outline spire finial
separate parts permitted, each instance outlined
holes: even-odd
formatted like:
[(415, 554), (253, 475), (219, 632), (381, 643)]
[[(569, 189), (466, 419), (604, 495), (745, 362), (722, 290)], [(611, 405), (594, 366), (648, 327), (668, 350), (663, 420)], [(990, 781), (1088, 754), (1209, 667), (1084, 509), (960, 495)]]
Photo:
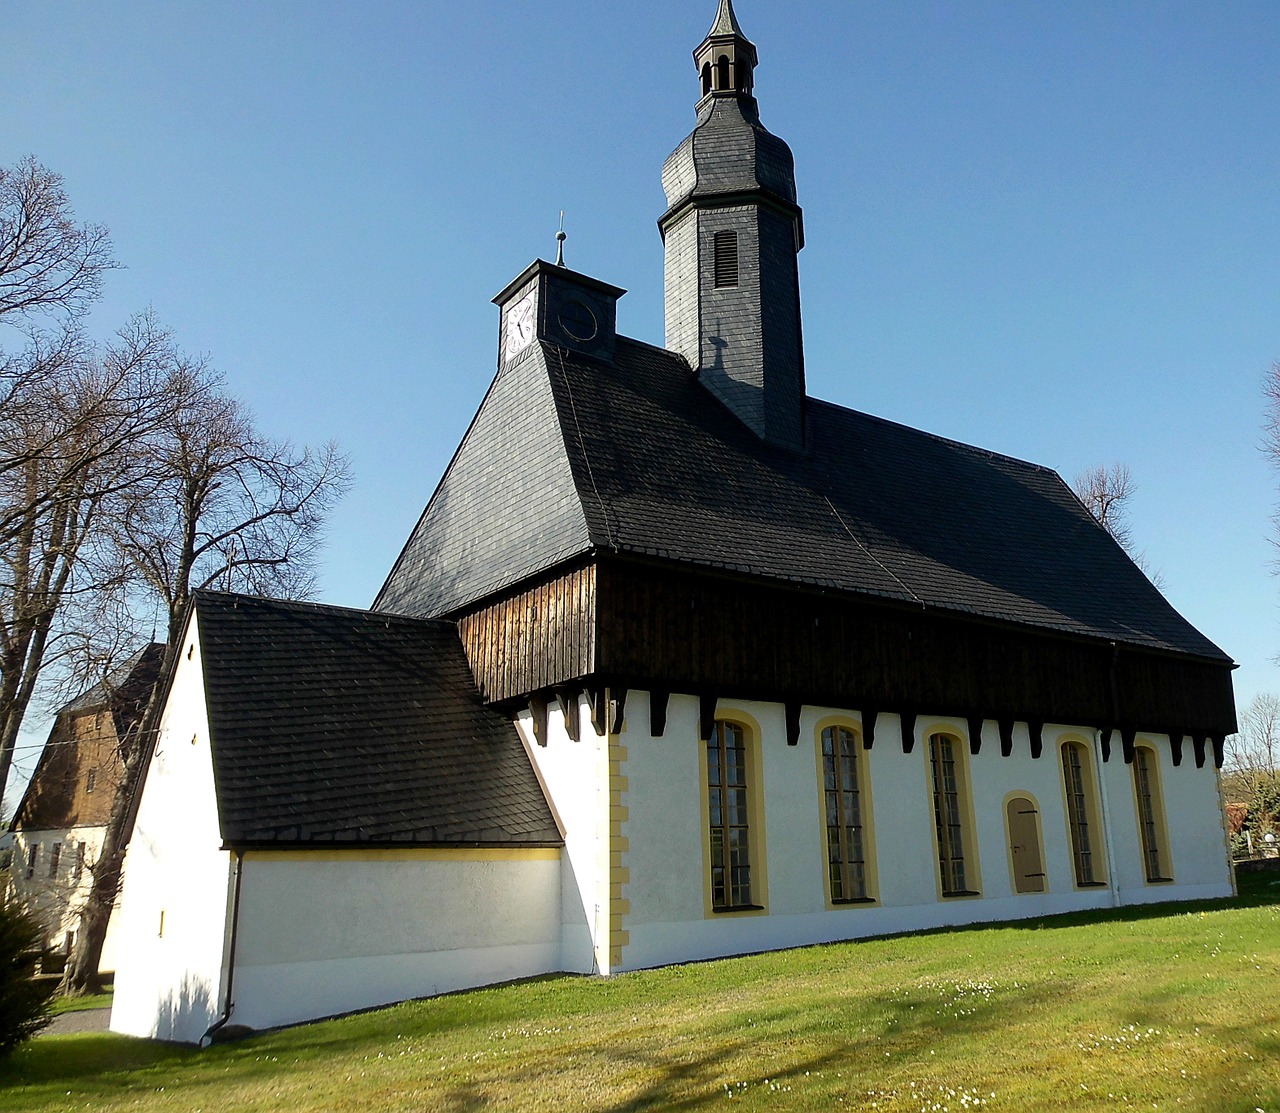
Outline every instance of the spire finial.
[(694, 59), (701, 78), (702, 94), (730, 95), (750, 98), (753, 93), (753, 72), (758, 60), (755, 47), (744, 34), (737, 20), (731, 0), (720, 0), (714, 21), (702, 43), (694, 52)]
[(707, 36), (708, 38), (719, 35), (735, 35), (746, 38), (737, 20), (733, 7), (732, 0), (719, 0), (719, 6), (714, 22)]
[(566, 267), (564, 259), (564, 241), (568, 238), (564, 230), (564, 213), (562, 209), (560, 213), (560, 222), (559, 229), (556, 234), (557, 245), (557, 254), (556, 265), (562, 267)]

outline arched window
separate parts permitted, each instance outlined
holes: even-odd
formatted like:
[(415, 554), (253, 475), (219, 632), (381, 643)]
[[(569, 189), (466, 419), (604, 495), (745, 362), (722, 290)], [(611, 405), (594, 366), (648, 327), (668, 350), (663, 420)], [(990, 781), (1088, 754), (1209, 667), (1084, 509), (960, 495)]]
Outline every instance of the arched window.
[(1072, 851), (1075, 882), (1079, 888), (1104, 884), (1100, 822), (1090, 756), (1087, 748), (1080, 742), (1068, 741), (1063, 743), (1060, 749), (1067, 820)]
[(745, 59), (739, 59), (735, 65), (735, 88), (738, 92), (745, 93), (751, 93), (750, 84), (751, 72), (750, 67)]
[(719, 90), (726, 91), (730, 89), (730, 61), (727, 55), (721, 55), (717, 62), (716, 85)]
[(706, 745), (710, 855), (711, 902), (713, 911), (728, 911), (757, 907), (752, 900), (752, 866), (750, 816), (750, 777), (746, 730), (740, 723), (717, 719)]
[(935, 833), (941, 891), (944, 896), (978, 896), (973, 886), (975, 873), (968, 855), (972, 833), (968, 821), (970, 806), (962, 750), (958, 741), (950, 735), (938, 733), (929, 737), (930, 769), (935, 822)]
[(712, 88), (712, 73), (710, 61), (703, 64), (701, 73), (702, 91), (704, 96), (710, 93)]
[(870, 899), (866, 783), (861, 760), (858, 736), (850, 727), (838, 724), (825, 727), (820, 736), (824, 817), (826, 835), (828, 892), (832, 903), (858, 902)]
[(1145, 875), (1147, 882), (1163, 882), (1172, 880), (1162, 796), (1156, 752), (1148, 746), (1137, 746), (1134, 751), (1133, 772), (1136, 807)]

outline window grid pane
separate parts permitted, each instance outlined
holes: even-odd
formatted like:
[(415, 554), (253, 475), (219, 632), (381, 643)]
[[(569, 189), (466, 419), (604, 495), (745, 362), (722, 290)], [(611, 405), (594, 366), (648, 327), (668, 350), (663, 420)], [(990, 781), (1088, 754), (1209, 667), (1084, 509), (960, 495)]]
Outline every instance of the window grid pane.
[(711, 861), (712, 906), (717, 910), (751, 906), (748, 802), (747, 795), (745, 741), (743, 729), (735, 724), (718, 720), (707, 743), (708, 793)]
[(867, 897), (865, 862), (863, 847), (860, 792), (858, 779), (856, 735), (846, 727), (828, 727), (822, 732), (823, 776), (827, 833), (830, 894), (832, 901), (861, 900)]
[(1134, 768), (1137, 781), (1140, 829), (1146, 876), (1147, 881), (1162, 880), (1163, 876), (1153, 796), (1152, 776), (1149, 750), (1137, 749), (1134, 756)]
[(952, 895), (966, 892), (965, 863), (959, 793), (953, 741), (945, 735), (933, 735), (930, 741), (930, 751), (934, 801), (935, 826), (941, 884), (944, 895)]
[(1080, 754), (1080, 748), (1077, 744), (1067, 743), (1062, 748), (1063, 773), (1067, 799), (1068, 816), (1077, 885), (1093, 884), (1095, 880), (1093, 870), (1087, 802), (1084, 783), (1084, 772)]

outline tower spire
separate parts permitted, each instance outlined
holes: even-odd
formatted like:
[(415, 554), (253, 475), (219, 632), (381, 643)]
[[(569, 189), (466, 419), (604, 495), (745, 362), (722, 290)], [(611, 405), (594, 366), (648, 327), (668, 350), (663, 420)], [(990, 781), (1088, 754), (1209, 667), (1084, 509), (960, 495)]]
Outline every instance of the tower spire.
[(708, 33), (708, 37), (730, 34), (746, 38), (737, 20), (733, 7), (732, 0), (720, 0), (718, 10), (711, 29)]
[(744, 34), (735, 14), (731, 0), (720, 0), (715, 19), (704, 40), (694, 52), (694, 59), (701, 77), (703, 97), (713, 94), (751, 97), (753, 86), (753, 73), (758, 60), (756, 48)]
[(752, 87), (757, 49), (743, 34), (730, 0), (719, 0), (715, 21), (694, 54), (703, 90), (696, 107), (698, 125), (665, 162), (662, 177), (669, 207), (659, 222), (665, 253), (666, 347), (686, 357), (701, 384), (763, 441), (798, 450), (804, 446), (805, 392), (797, 255), (803, 244), (802, 214), (796, 198), (793, 157), (786, 143), (763, 128)]

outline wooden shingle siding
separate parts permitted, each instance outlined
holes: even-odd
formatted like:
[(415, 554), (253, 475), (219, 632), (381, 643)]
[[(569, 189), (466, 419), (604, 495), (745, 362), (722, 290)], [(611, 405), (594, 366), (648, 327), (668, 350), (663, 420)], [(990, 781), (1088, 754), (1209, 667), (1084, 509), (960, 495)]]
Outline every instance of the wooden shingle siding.
[(483, 699), (491, 703), (510, 699), (588, 676), (595, 670), (595, 565), (588, 565), (555, 577), (481, 608), (459, 620), (459, 634)]

